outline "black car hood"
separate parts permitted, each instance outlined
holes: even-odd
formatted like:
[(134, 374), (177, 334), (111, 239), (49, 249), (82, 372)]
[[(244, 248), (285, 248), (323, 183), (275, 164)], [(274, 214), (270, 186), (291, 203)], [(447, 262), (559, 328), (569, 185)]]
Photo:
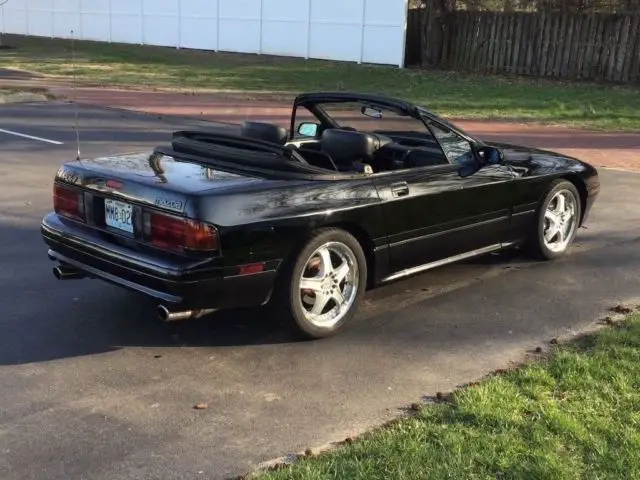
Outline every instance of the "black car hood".
[(485, 142), (489, 146), (499, 148), (504, 154), (506, 162), (514, 167), (526, 168), (528, 170), (543, 170), (544, 172), (551, 173), (555, 171), (581, 171), (587, 168), (591, 168), (588, 164), (576, 158), (556, 152), (551, 151), (538, 148), (499, 142)]

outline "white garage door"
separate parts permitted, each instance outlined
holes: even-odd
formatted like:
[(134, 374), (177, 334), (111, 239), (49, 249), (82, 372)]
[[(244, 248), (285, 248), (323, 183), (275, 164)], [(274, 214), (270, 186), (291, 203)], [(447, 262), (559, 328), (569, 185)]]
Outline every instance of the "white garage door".
[(383, 64), (403, 66), (408, 0), (9, 0), (1, 10), (1, 24), (3, 32), (63, 38), (70, 38), (73, 30), (76, 38), (94, 40), (250, 53), (258, 53)]

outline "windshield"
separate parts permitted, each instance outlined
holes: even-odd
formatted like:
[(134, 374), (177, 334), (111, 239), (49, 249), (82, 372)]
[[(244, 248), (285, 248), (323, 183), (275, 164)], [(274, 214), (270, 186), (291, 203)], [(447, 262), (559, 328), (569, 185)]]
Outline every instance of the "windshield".
[(359, 131), (380, 131), (401, 133), (409, 133), (413, 132), (424, 135), (429, 133), (424, 124), (419, 120), (401, 113), (390, 108), (377, 105), (369, 104), (365, 102), (338, 102), (334, 103), (321, 103), (316, 106), (321, 109), (342, 128), (349, 127), (353, 128)]
[[(425, 117), (426, 122), (432, 123), (434, 121), (451, 130), (455, 130), (472, 140), (476, 140), (473, 136), (458, 126), (454, 125), (438, 115), (421, 107), (418, 107), (419, 114)], [(431, 120), (431, 122), (428, 121)]]

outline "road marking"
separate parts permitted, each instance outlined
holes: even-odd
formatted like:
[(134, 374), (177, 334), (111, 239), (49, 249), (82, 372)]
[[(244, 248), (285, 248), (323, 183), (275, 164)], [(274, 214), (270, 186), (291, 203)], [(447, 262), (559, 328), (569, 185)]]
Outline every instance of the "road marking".
[(57, 141), (48, 139), (29, 135), (3, 129), (0, 128), (0, 133), (5, 133), (5, 134), (17, 136), (30, 139), (39, 141), (56, 145), (61, 145), (64, 143)]

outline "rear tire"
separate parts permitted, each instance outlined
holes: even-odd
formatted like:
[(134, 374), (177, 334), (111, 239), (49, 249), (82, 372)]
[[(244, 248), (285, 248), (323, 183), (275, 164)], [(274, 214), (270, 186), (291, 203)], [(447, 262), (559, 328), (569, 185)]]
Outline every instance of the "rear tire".
[(556, 180), (551, 185), (539, 207), (536, 214), (535, 224), (526, 243), (526, 248), (530, 255), (540, 260), (552, 260), (566, 255), (569, 251), (577, 233), (581, 217), (581, 201), (579, 193), (573, 183), (565, 180)]
[(272, 310), (278, 320), (308, 339), (318, 339), (333, 336), (355, 315), (365, 291), (367, 282), (367, 261), (362, 248), (357, 239), (347, 232), (336, 228), (330, 228), (315, 232), (294, 258), (285, 267), (277, 281), (272, 302)]

